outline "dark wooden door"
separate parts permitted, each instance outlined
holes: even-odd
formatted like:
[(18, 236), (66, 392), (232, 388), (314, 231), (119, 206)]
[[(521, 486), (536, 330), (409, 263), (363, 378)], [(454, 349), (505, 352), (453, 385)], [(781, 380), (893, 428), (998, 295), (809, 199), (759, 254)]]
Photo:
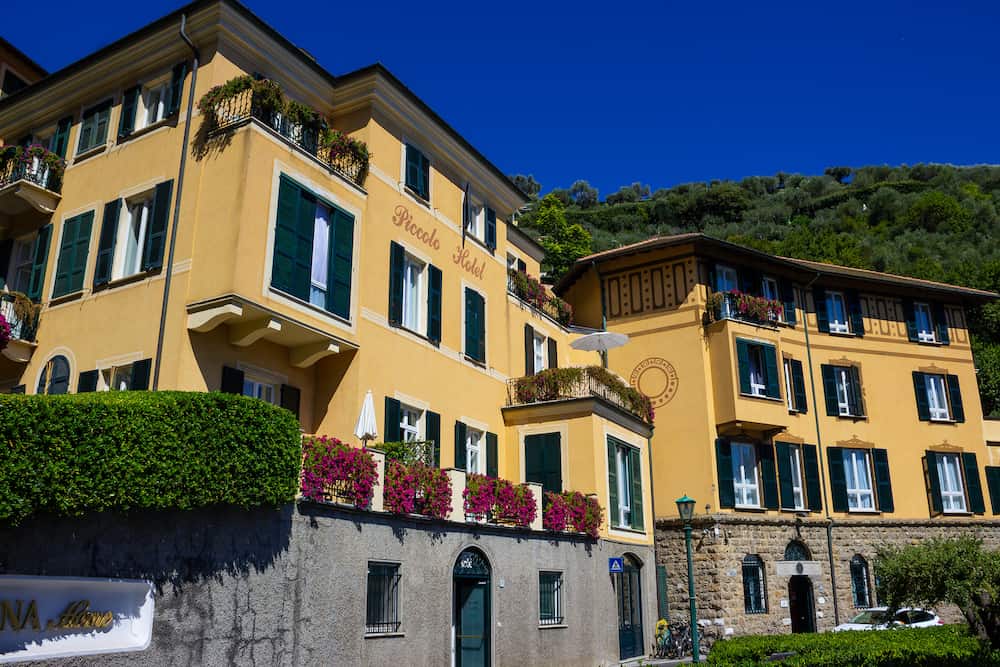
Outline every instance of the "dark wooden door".
[(807, 633), (816, 632), (812, 582), (809, 577), (804, 575), (791, 576), (789, 583), (789, 607), (793, 633)]
[(616, 575), (619, 629), (620, 659), (624, 660), (644, 654), (641, 606), (641, 577), (639, 568), (626, 556), (623, 573)]

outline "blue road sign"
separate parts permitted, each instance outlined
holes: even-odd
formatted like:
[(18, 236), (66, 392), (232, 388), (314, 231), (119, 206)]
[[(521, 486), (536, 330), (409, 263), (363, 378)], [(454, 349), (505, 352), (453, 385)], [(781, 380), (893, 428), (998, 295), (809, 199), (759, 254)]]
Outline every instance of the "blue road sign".
[(624, 568), (624, 563), (622, 557), (612, 557), (608, 559), (609, 573), (622, 573)]

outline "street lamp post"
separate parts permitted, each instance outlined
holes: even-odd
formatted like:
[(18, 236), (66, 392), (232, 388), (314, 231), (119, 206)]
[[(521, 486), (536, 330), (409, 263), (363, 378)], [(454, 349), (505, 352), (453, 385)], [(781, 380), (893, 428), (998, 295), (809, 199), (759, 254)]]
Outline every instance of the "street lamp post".
[(692, 520), (696, 501), (685, 494), (676, 500), (679, 513), (684, 525), (687, 560), (689, 607), (692, 644), (692, 662), (700, 663), (700, 654), (695, 593), (693, 577), (692, 536)]

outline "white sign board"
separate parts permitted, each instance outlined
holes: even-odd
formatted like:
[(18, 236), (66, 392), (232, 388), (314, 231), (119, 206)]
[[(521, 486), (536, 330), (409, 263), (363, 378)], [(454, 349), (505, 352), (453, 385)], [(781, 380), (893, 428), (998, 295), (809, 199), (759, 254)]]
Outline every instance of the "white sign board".
[(821, 563), (816, 561), (777, 561), (775, 564), (775, 571), (778, 576), (793, 576), (797, 575), (820, 576), (822, 572)]
[(152, 582), (140, 580), (6, 575), (0, 577), (0, 663), (7, 663), (63, 657), (145, 650), (151, 641), (154, 604)]

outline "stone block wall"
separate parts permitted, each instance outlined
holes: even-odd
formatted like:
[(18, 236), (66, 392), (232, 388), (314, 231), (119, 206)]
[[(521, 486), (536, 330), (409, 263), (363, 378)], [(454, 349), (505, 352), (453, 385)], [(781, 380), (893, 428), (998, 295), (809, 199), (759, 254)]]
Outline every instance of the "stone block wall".
[[(693, 557), (696, 605), (699, 621), (716, 625), (719, 635), (791, 633), (789, 598), (789, 574), (778, 574), (776, 563), (785, 560), (785, 549), (793, 540), (803, 543), (810, 553), (810, 568), (818, 568), (818, 574), (811, 574), (818, 632), (828, 630), (858, 614), (852, 595), (850, 561), (856, 553), (868, 560), (874, 597), (874, 561), (878, 546), (885, 544), (902, 546), (933, 537), (946, 537), (970, 534), (982, 539), (988, 548), (1000, 548), (1000, 521), (972, 520), (958, 522), (943, 520), (867, 520), (833, 521), (830, 532), (834, 569), (831, 576), (826, 520), (819, 519), (749, 517), (727, 514), (698, 517), (693, 524)], [(667, 568), (667, 605), (672, 619), (687, 621), (689, 600), (683, 525), (676, 520), (657, 520), (656, 539), (657, 563)], [(767, 613), (749, 614), (745, 612), (741, 561), (748, 554), (757, 554), (764, 562), (767, 605)], [(961, 614), (951, 605), (936, 609), (946, 622), (962, 622)]]

